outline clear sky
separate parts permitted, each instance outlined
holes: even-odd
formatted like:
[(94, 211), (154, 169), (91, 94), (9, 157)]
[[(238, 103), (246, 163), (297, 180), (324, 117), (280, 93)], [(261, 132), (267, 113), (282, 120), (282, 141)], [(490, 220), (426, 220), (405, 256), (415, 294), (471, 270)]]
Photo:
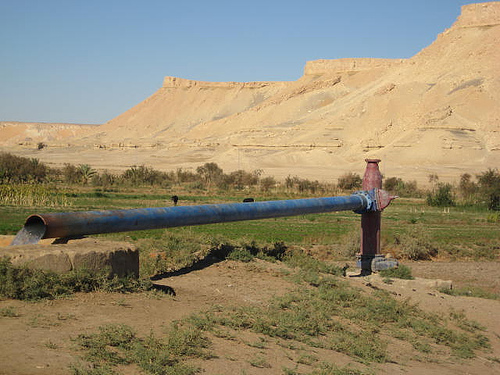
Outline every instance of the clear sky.
[(410, 58), (434, 41), (438, 34), (451, 26), (460, 13), (460, 6), (474, 1), (452, 0), (253, 0), (249, 1), (199, 0), (0, 0), (0, 121), (103, 123), (117, 116), (154, 93), (161, 85), (164, 76), (210, 81), (293, 81), (300, 77), (307, 60), (355, 57)]

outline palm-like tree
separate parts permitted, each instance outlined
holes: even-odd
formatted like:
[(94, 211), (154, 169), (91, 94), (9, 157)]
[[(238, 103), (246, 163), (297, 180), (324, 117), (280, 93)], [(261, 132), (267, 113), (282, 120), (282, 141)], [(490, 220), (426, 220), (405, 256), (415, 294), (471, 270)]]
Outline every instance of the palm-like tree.
[(87, 164), (80, 164), (78, 167), (78, 173), (80, 176), (81, 180), (83, 184), (86, 184), (96, 175), (97, 171)]

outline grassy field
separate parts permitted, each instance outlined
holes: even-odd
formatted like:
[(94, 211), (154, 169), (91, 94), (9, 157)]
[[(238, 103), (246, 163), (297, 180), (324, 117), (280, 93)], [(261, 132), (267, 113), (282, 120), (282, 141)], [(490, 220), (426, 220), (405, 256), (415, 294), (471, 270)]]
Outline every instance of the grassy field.
[[(38, 330), (41, 318), (20, 302), (13, 305), (12, 300), (30, 300), (51, 299), (57, 307), (57, 325), (63, 324), (76, 308), (70, 299), (61, 298), (76, 292), (98, 292), (88, 300), (99, 298), (100, 293), (110, 293), (118, 302), (105, 301), (94, 305), (99, 323), (92, 319), (92, 331), (84, 324), (88, 310), (70, 321), (79, 328), (70, 327), (72, 340), (57, 337), (58, 330), (43, 332), (47, 344), (42, 350), (76, 352), (79, 361), (71, 360), (70, 372), (79, 375), (113, 374), (132, 367), (149, 374), (194, 374), (211, 361), (221, 361), (221, 368), (236, 363), (273, 373), (294, 374), (374, 374), (395, 363), (405, 367), (412, 357), (424, 366), (445, 361), (466, 363), (489, 353), (491, 346), (489, 331), (464, 315), (461, 310), (450, 310), (445, 314), (426, 312), (417, 304), (368, 283), (361, 289), (350, 284), (333, 260), (354, 260), (359, 247), (360, 215), (352, 212), (335, 212), (282, 218), (111, 234), (101, 237), (131, 241), (140, 249), (141, 280), (111, 280), (91, 274), (71, 274), (63, 276), (15, 268), (5, 260), (0, 265), (0, 316), (13, 338), (19, 334), (7, 320), (38, 319), (22, 329)], [(500, 223), (488, 210), (459, 206), (442, 209), (427, 206), (424, 199), (405, 198), (394, 201), (382, 214), (382, 249), (402, 259), (497, 260), (500, 253)], [(127, 189), (104, 192), (87, 188), (59, 188), (56, 199), (40, 206), (4, 204), (0, 207), (0, 234), (11, 235), (16, 233), (30, 214), (48, 212), (172, 206), (167, 190)], [(199, 274), (167, 279), (169, 283), (183, 283), (178, 288), (184, 295), (178, 298), (155, 294), (149, 276), (163, 275), (190, 267), (209, 254), (230, 260), (221, 265), (216, 280), (232, 276), (219, 284), (201, 279)], [(265, 287), (257, 289), (254, 299), (281, 283), (288, 289), (261, 303), (237, 303), (229, 295), (220, 303), (207, 302), (210, 308), (199, 308), (201, 297), (196, 298), (196, 309), (189, 308), (187, 296), (202, 288), (201, 296), (221, 296), (245, 281), (242, 295), (246, 296), (260, 279), (267, 279)], [(241, 193), (207, 195), (199, 193), (180, 195), (180, 205), (240, 202), (245, 195)], [(165, 310), (156, 323), (163, 330), (149, 333), (140, 330), (142, 322), (149, 321), (155, 309), (142, 309), (149, 303)], [(106, 307), (127, 309), (127, 320), (112, 320), (108, 311), (98, 312)], [(186, 315), (166, 326), (164, 316), (184, 306)], [(351, 359), (346, 366), (338, 366), (329, 357), (333, 352)], [(304, 198), (298, 195), (277, 194), (260, 197), (256, 200)], [(251, 350), (257, 353), (249, 357), (225, 354), (236, 345), (241, 353)], [(205, 267), (205, 273), (218, 272), (218, 267)], [(495, 353), (489, 360), (492, 367), (499, 361)], [(45, 314), (51, 304), (36, 306)], [(468, 288), (454, 294), (472, 296)], [(476, 297), (496, 299), (497, 295), (486, 296), (475, 293)], [(391, 274), (385, 276), (388, 280), (402, 276)], [(118, 290), (124, 297), (115, 297)], [(242, 271), (241, 279), (234, 279)]]
[[(403, 246), (408, 246), (407, 242), (417, 241), (434, 256), (456, 259), (468, 258), (475, 259), (495, 259), (499, 254), (500, 224), (498, 217), (485, 209), (462, 206), (446, 208), (427, 206), (424, 199), (400, 198), (392, 203), (384, 212), (382, 218), (382, 242), (384, 251), (405, 257)], [(306, 215), (292, 217), (197, 226), (189, 228), (173, 228), (168, 230), (175, 233), (182, 233), (186, 231), (213, 237), (222, 237), (232, 240), (244, 239), (261, 243), (283, 242), (289, 245), (312, 246), (310, 245), (337, 246), (353, 240), (357, 235), (360, 223), (360, 215), (348, 211)], [(125, 189), (118, 191), (105, 192), (88, 188), (68, 189), (58, 189), (57, 195), (64, 196), (64, 207), (44, 206), (35, 207), (6, 205), (0, 206), (0, 234), (15, 234), (22, 226), (26, 218), (31, 214), (58, 211), (72, 211), (171, 206), (169, 192), (147, 189)], [(229, 195), (217, 194), (212, 195), (192, 194), (181, 195), (179, 204), (183, 205), (240, 202), (244, 196), (242, 193)], [(139, 231), (125, 234), (133, 240), (144, 238), (160, 238), (164, 230)], [(257, 200), (289, 199), (304, 197), (284, 194), (280, 195), (257, 196)], [(122, 233), (111, 237), (123, 237)]]

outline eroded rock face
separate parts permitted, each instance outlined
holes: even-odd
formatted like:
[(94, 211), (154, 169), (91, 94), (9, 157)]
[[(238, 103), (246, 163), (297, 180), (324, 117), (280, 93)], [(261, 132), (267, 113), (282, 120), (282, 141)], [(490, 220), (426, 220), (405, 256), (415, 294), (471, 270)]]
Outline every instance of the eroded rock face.
[(335, 182), (343, 173), (363, 170), (365, 157), (384, 160), (384, 175), (427, 183), (429, 174), (438, 174), (441, 181), (456, 182), (462, 173), (472, 174), (500, 165), (500, 84), (498, 64), (500, 56), (500, 1), (462, 6), (462, 13), (451, 27), (440, 34), (434, 42), (411, 58), (402, 59), (350, 58), (331, 60), (323, 59), (307, 62), (302, 78), (291, 82), (205, 82), (166, 76), (161, 88), (147, 99), (103, 125), (78, 129), (65, 126), (52, 126), (0, 123), (0, 148), (31, 158), (37, 141), (42, 141), (48, 146), (36, 154), (42, 161), (61, 166), (67, 163), (79, 164), (83, 160), (97, 169), (121, 170), (140, 163), (160, 170), (193, 169), (207, 162), (217, 162), (225, 171), (262, 169), (266, 174), (282, 179), (290, 175), (299, 175), (304, 178)]
[(67, 244), (33, 245), (9, 246), (0, 249), (0, 256), (8, 256), (14, 265), (25, 265), (31, 268), (38, 269), (48, 270), (59, 273), (65, 273), (74, 270), (80, 270), (84, 269), (97, 272), (107, 272), (111, 277), (115, 275), (121, 277), (129, 275), (139, 276), (139, 254), (138, 250), (134, 245), (125, 242), (105, 241), (88, 238), (89, 239), (71, 240)]
[(479, 3), (466, 5), (462, 6), (461, 10), (461, 14), (454, 25), (458, 27), (466, 27), (489, 26), (496, 25), (500, 24), (500, 2), (487, 2), (485, 3)]
[(357, 72), (383, 68), (389, 68), (397, 66), (404, 63), (405, 59), (392, 59), (370, 58), (343, 58), (341, 59), (328, 60), (324, 59), (316, 60), (307, 62), (304, 69), (304, 75), (319, 75), (337, 72)]

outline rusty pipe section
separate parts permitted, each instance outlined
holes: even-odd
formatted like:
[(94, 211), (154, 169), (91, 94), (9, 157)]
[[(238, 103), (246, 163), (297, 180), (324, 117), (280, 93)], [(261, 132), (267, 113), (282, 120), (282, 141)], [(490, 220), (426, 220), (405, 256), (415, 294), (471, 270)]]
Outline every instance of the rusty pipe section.
[(23, 228), (18, 232), (11, 245), (33, 244), (44, 238), (73, 238), (85, 235), (175, 227), (271, 218), (337, 211), (353, 210), (359, 212), (383, 209), (383, 203), (377, 197), (382, 193), (375, 190), (371, 192), (360, 192), (347, 196), (273, 201), (246, 203), (218, 204), (135, 209), (37, 214), (28, 217)]
[[(361, 214), (361, 246), (360, 253), (361, 275), (369, 275), (372, 271), (372, 262), (375, 257), (380, 254), (380, 250), (381, 244), (380, 240), (381, 220), (381, 211), (368, 211)], [(382, 188), (382, 177), (379, 168), (380, 159), (365, 159), (367, 164), (363, 178), (362, 184), (362, 188), (366, 190), (372, 189), (376, 190)]]

